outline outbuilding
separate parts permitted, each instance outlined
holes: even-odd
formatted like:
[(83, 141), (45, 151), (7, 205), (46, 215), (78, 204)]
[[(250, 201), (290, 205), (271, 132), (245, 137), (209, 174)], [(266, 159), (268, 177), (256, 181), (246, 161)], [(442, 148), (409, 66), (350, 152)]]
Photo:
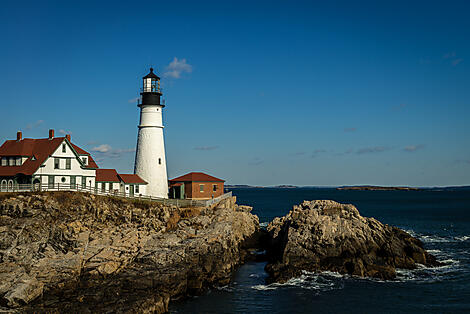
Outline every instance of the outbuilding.
[(217, 178), (201, 172), (192, 172), (185, 175), (170, 180), (170, 198), (181, 199), (209, 199), (217, 197), (224, 193), (224, 180)]

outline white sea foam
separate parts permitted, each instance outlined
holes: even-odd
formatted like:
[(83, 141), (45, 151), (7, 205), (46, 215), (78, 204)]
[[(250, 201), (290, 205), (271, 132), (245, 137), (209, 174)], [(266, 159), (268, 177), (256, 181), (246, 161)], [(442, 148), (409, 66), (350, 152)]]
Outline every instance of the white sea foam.
[(426, 234), (422, 234), (418, 233), (411, 229), (402, 229), (414, 237), (418, 238), (422, 241), (426, 243), (442, 243), (449, 242), (466, 241), (470, 240), (470, 236), (469, 235), (457, 236), (443, 236), (432, 234), (433, 235)]
[(459, 237), (454, 237), (455, 240), (460, 241), (466, 241), (470, 239), (470, 236), (461, 236)]
[(332, 272), (315, 273), (303, 271), (301, 277), (293, 278), (284, 283), (274, 283), (266, 285), (257, 285), (250, 287), (253, 289), (263, 291), (267, 291), (277, 289), (282, 287), (289, 288), (299, 288), (317, 291), (327, 291), (337, 289), (342, 289), (344, 284), (341, 279), (345, 276)]
[(261, 228), (262, 227), (267, 227), (269, 223), (270, 222), (263, 222), (259, 224)]

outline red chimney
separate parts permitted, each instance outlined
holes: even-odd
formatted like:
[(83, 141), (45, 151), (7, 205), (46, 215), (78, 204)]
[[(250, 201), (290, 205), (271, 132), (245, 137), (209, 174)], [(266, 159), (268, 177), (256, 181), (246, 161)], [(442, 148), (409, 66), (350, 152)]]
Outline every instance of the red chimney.
[(68, 134), (65, 136), (68, 141), (71, 142), (71, 136), (72, 135)]
[(19, 131), (17, 133), (17, 141), (21, 141), (22, 139), (22, 133), (23, 132)]
[(51, 129), (49, 131), (49, 139), (53, 139), (54, 137), (54, 131), (55, 130)]

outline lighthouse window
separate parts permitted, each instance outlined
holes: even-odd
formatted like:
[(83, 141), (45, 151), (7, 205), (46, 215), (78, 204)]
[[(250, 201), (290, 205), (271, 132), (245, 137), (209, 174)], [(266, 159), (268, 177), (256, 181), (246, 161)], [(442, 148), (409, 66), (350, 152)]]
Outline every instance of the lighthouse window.
[(161, 158), (159, 158), (158, 161), (159, 164), (161, 164)]

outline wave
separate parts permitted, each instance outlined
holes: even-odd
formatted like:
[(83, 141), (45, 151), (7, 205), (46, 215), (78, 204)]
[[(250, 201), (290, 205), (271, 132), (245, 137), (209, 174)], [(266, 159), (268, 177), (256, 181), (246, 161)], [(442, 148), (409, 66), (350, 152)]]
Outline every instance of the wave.
[(464, 242), (470, 240), (470, 236), (468, 235), (454, 236), (445, 236), (433, 234), (423, 234), (413, 231), (415, 230), (409, 229), (403, 229), (404, 231), (408, 233), (412, 236), (417, 238), (426, 243), (435, 243), (456, 242)]
[(455, 240), (461, 241), (463, 241), (461, 242), (466, 241), (470, 239), (470, 236), (461, 236), (459, 237), (454, 237)]
[(344, 287), (344, 283), (342, 280), (345, 276), (338, 273), (330, 272), (315, 273), (303, 271), (301, 276), (296, 278), (292, 278), (284, 283), (274, 283), (266, 285), (255, 285), (250, 288), (261, 291), (265, 291), (274, 290), (280, 288), (300, 288), (304, 289), (313, 290), (319, 292), (341, 289)]

